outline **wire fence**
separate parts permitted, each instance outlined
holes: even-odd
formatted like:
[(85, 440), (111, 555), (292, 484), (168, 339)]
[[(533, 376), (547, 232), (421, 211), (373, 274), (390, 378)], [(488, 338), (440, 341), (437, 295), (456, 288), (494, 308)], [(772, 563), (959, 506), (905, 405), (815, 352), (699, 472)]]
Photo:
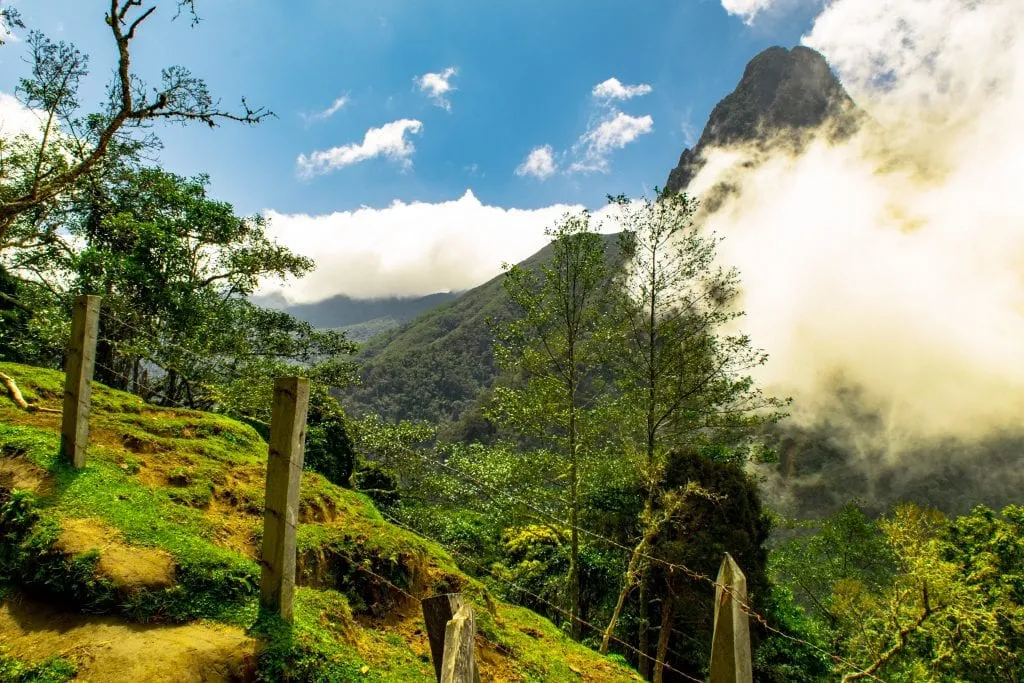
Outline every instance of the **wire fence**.
[[(567, 610), (532, 591), (499, 574), (482, 563), (452, 548), (438, 539), (410, 526), (387, 512), (381, 510), (381, 515), (389, 522), (419, 536), (426, 538), (438, 544), (452, 555), (486, 573), (508, 587), (527, 595), (566, 617), (571, 618), (571, 614)], [(689, 680), (700, 682), (700, 680), (646, 653), (642, 652), (631, 644), (613, 635), (610, 639), (637, 655), (678, 674)], [(586, 627), (603, 635), (604, 629), (576, 616), (576, 621)]]
[(508, 492), (499, 489), (479, 479), (421, 451), (415, 450), (411, 452), (425, 462), (458, 477), (491, 494), (500, 495), (513, 502), (531, 510), (547, 521), (564, 527), (631, 554), (636, 553), (639, 557), (662, 566), (672, 571), (678, 571), (694, 580), (708, 585), (714, 590), (721, 590), (739, 605), (742, 611), (768, 632), (791, 642), (807, 647), (828, 658), (831, 662), (844, 665), (857, 673), (877, 681), (881, 679), (844, 658), (800, 637), (789, 634), (770, 624), (766, 616), (754, 609), (747, 600), (736, 594), (731, 587), (681, 563), (668, 560), (630, 547), (606, 536), (577, 525), (573, 526), (569, 522), (541, 509), (529, 501)]
[[(745, 614), (766, 631), (781, 638), (808, 648), (829, 659), (833, 664), (845, 666), (860, 676), (880, 681), (879, 677), (844, 658), (802, 638), (789, 634), (770, 624), (767, 618), (753, 608), (745, 598), (736, 594), (731, 587), (682, 563), (665, 559), (637, 547), (632, 547), (579, 525), (573, 525), (552, 512), (541, 508), (534, 503), (510, 492), (503, 490), (422, 451), (413, 448), (412, 453), (429, 465), (470, 483), (493, 500), (500, 498), (528, 509), (543, 519), (624, 552), (683, 575), (729, 596)], [(99, 312), (110, 323), (132, 330), (138, 341), (148, 342), (157, 347), (164, 346), (175, 349), (195, 361), (211, 363), (211, 359), (181, 345), (158, 337), (151, 331), (145, 330), (101, 308)], [(604, 633), (603, 629), (572, 615), (561, 607), (504, 577), (496, 574), (489, 568), (453, 549), (446, 549), (500, 581), (588, 628)], [(699, 680), (657, 659), (613, 635), (609, 638), (630, 651), (690, 680)], [(164, 393), (147, 386), (148, 399), (157, 398), (165, 405), (170, 405), (184, 410), (194, 410), (194, 407)], [(111, 375), (125, 382), (126, 387), (138, 386), (138, 380), (96, 360), (95, 365)], [(352, 565), (371, 575), (412, 599), (420, 600), (354, 560)], [(146, 359), (166, 370), (174, 371), (187, 380), (188, 374), (161, 360)], [(412, 528), (391, 515), (384, 514), (391, 522), (421, 536), (426, 536), (423, 532)], [(121, 342), (105, 337), (98, 338), (116, 349)], [(22, 303), (10, 297), (3, 298), (13, 305), (24, 307)], [(262, 422), (243, 415), (242, 419)], [(431, 538), (442, 546), (447, 545)]]

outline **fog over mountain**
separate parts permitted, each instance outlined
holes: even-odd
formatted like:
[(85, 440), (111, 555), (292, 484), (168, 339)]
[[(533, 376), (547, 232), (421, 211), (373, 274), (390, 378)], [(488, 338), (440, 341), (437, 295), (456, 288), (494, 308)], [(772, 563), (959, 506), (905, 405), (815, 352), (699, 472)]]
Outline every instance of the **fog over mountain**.
[[(776, 105), (787, 84), (783, 76), (774, 97), (748, 100), (769, 104), (743, 136), (742, 116), (713, 115), (696, 153), (686, 154), (670, 179), (705, 199), (705, 223), (724, 237), (721, 260), (740, 269), (744, 286), (742, 329), (772, 355), (760, 378), (774, 393), (793, 396), (794, 440), (784, 442), (786, 473), (809, 475), (791, 492), (790, 502), (799, 507), (822, 496), (900, 497), (923, 487), (952, 499), (972, 488), (975, 501), (1000, 503), (1019, 491), (1024, 479), (1021, 463), (1021, 409), (1024, 399), (1024, 197), (1018, 188), (1024, 169), (1024, 131), (1018, 121), (1024, 106), (1024, 3), (1006, 0), (886, 3), (886, 11), (856, 0), (830, 2), (802, 43), (823, 53), (863, 116), (862, 126), (835, 125), (835, 116), (795, 137), (773, 125), (788, 112)], [(839, 99), (808, 99), (816, 111), (834, 109)], [(799, 47), (791, 55), (811, 58)], [(800, 460), (798, 451), (818, 454)]]

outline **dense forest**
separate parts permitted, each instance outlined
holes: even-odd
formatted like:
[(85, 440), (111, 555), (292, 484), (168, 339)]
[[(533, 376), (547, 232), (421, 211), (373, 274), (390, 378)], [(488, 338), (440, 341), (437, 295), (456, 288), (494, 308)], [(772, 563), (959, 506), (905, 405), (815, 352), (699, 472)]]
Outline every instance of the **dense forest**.
[[(770, 394), (755, 378), (771, 353), (743, 331), (743, 274), (720, 259), (721, 237), (705, 224), (709, 208), (735, 188), (713, 187), (704, 198), (686, 192), (700, 148), (763, 135), (765, 121), (794, 133), (832, 123), (840, 136), (860, 124), (852, 102), (809, 49), (769, 51), (752, 62), (738, 92), (720, 105), (695, 151), (687, 150), (665, 188), (645, 198), (608, 197), (617, 228), (609, 232), (590, 212), (573, 213), (549, 227), (547, 248), (460, 297), (442, 295), (414, 319), (382, 322), (382, 332), (360, 346), (338, 324), (260, 305), (260, 282), (308, 274), (316, 264), (270, 238), (262, 215), (240, 216), (231, 204), (212, 197), (207, 176), (183, 177), (159, 165), (159, 124), (258, 125), (272, 113), (262, 108), (223, 109), (205, 83), (180, 66), (167, 67), (160, 83), (144, 85), (130, 62), (148, 15), (140, 2), (113, 0), (106, 22), (121, 57), (105, 104), (94, 112), (80, 103), (79, 85), (88, 73), (88, 57), (72, 45), (30, 30), (25, 38), (31, 56), (17, 94), (22, 103), (40, 114), (40, 129), (0, 139), (0, 362), (62, 370), (74, 297), (86, 293), (103, 297), (95, 381), (156, 406), (219, 414), (245, 423), (266, 439), (274, 377), (302, 374), (312, 381), (304, 466), (325, 481), (355, 493), (382, 518), (443, 548), (464, 572), (498, 598), (549, 619), (567, 636), (654, 681), (705, 680), (710, 656), (716, 573), (728, 552), (747, 575), (755, 681), (1018, 681), (1024, 679), (1024, 506), (968, 507), (950, 515), (900, 489), (881, 504), (834, 485), (797, 518), (772, 503), (770, 472), (785, 468), (796, 435), (820, 448), (828, 437), (789, 425), (790, 397)], [(0, 585), (15, 585), (18, 553), (2, 544), (15, 533), (7, 496), (0, 499)], [(766, 79), (778, 88), (806, 87), (796, 114), (763, 97)], [(45, 679), (0, 650), (0, 672), (20, 681)], [(289, 680), (326, 680), (317, 671), (295, 668)], [(4, 25), (25, 28), (14, 8), (4, 6)], [(373, 321), (392, 314), (373, 308)]]

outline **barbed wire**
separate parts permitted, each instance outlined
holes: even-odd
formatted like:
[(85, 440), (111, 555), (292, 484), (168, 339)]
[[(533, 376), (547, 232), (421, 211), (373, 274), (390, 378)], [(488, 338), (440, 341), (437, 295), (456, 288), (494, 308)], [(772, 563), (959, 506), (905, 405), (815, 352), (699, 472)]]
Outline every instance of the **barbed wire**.
[[(391, 523), (419, 536), (426, 538), (436, 543), (452, 554), (486, 572), (499, 581), (512, 588), (528, 595), (563, 615), (603, 635), (605, 630), (579, 617), (573, 617), (568, 611), (531, 591), (517, 584), (507, 577), (503, 577), (473, 558), (457, 551), (431, 536), (410, 526), (384, 511), (380, 511), (381, 515)], [(634, 653), (682, 676), (688, 680), (703, 683), (702, 681), (642, 651), (617, 637), (613, 635), (609, 638)]]
[(629, 553), (635, 553), (641, 558), (661, 565), (672, 571), (678, 570), (693, 580), (709, 584), (712, 588), (723, 591), (739, 606), (741, 610), (767, 631), (785, 639), (812, 649), (828, 658), (835, 664), (841, 663), (853, 670), (882, 683), (882, 679), (864, 670), (848, 660), (804, 639), (786, 633), (771, 625), (765, 616), (756, 611), (746, 599), (736, 594), (733, 588), (681, 563), (673, 562), (627, 546), (615, 540), (579, 526), (574, 526), (565, 521), (506, 491), (501, 490), (441, 461), (431, 458), (424, 453), (413, 450), (411, 452), (425, 462), (433, 464), (453, 473), (481, 488), (496, 491), (512, 501), (524, 506), (552, 522), (563, 525)]
[[(552, 522), (562, 525), (621, 550), (663, 566), (672, 571), (679, 571), (693, 580), (706, 583), (717, 590), (721, 590), (737, 603), (741, 610), (767, 631), (782, 638), (809, 648), (829, 658), (833, 663), (844, 664), (855, 672), (884, 683), (882, 679), (847, 660), (806, 640), (786, 633), (771, 625), (764, 616), (752, 608), (746, 600), (737, 595), (731, 587), (679, 562), (673, 562), (639, 550), (580, 526), (571, 524), (521, 498), (482, 481), (441, 461), (433, 459), (418, 451), (411, 451), (425, 462), (438, 466), (479, 487), (494, 492), (522, 505)], [(201, 362), (209, 363), (211, 359), (172, 341), (157, 339), (153, 332), (144, 330), (101, 307), (100, 312), (107, 320), (135, 331), (146, 339), (176, 349)], [(158, 391), (150, 390), (149, 394), (184, 410), (197, 410)], [(138, 385), (137, 381), (97, 361), (96, 365), (126, 382), (126, 386)], [(565, 611), (523, 588), (513, 585), (516, 589), (529, 594), (560, 612)], [(166, 364), (147, 358), (148, 361), (177, 372), (188, 381), (188, 374)], [(20, 308), (25, 308), (24, 304), (16, 299), (5, 295), (3, 299)], [(576, 617), (577, 621), (591, 628), (600, 629)], [(104, 338), (104, 342), (117, 346), (120, 342)], [(633, 650), (632, 646), (612, 636), (614, 640)], [(383, 578), (378, 576), (397, 590), (404, 592)], [(245, 417), (245, 419), (267, 424), (254, 418)], [(424, 534), (406, 526), (413, 533)], [(650, 659), (648, 654), (637, 652)], [(688, 677), (685, 673), (672, 669), (683, 675)], [(216, 363), (211, 364), (220, 369)]]

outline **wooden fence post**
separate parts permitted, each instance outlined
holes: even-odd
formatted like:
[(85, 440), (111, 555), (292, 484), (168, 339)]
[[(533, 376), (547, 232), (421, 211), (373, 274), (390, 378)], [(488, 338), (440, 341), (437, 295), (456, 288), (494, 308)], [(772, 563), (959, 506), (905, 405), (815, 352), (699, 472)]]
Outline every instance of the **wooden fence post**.
[(301, 474), (303, 466), (309, 393), (309, 380), (301, 377), (283, 377), (275, 380), (267, 467), (264, 524), (261, 570), (260, 599), (263, 607), (277, 611), (286, 620), (292, 620), (296, 566), (296, 540)]
[(752, 665), (748, 615), (743, 608), (747, 601), (746, 578), (732, 557), (726, 552), (717, 577), (716, 596), (711, 662), (711, 683), (752, 683)]
[(460, 594), (445, 594), (424, 599), (421, 603), (437, 681), (441, 683), (479, 683), (480, 679), (475, 659), (475, 619), (471, 605), (464, 601)]
[(75, 468), (82, 469), (86, 464), (86, 453), (89, 436), (89, 418), (91, 402), (91, 385), (94, 372), (100, 305), (101, 297), (86, 295), (75, 298), (73, 306), (72, 327), (65, 368), (66, 373), (62, 417), (61, 440), (61, 452)]

